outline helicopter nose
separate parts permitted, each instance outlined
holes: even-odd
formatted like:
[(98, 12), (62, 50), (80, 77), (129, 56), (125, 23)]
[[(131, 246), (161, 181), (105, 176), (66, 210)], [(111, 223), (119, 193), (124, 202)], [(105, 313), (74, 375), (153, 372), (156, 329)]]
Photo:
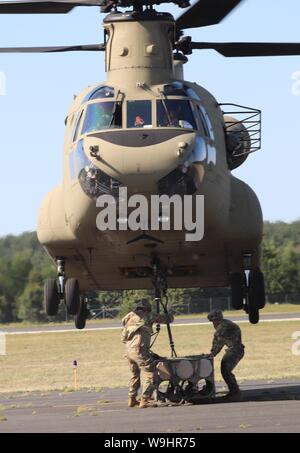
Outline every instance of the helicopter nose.
[[(116, 131), (99, 133), (93, 134), (85, 138), (85, 148), (96, 162), (97, 165), (104, 171), (128, 186), (138, 183), (139, 186), (148, 184), (150, 180), (155, 184), (163, 177), (184, 163), (187, 159), (193, 148), (195, 140), (195, 135), (192, 131), (168, 130), (143, 130), (136, 131)], [(93, 154), (94, 149), (98, 149), (98, 155)]]
[(176, 140), (172, 140), (167, 143), (159, 143), (148, 148), (140, 149), (132, 149), (124, 150), (123, 161), (123, 171), (125, 175), (132, 175), (139, 174), (144, 176), (151, 175), (157, 179), (161, 178), (164, 174), (185, 161), (192, 145), (191, 141)]

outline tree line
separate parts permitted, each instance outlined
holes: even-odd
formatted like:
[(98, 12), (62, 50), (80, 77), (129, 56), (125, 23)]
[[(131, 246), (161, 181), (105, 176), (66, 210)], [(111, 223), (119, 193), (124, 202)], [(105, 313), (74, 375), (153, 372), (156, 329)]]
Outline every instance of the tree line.
[[(47, 321), (43, 305), (43, 286), (45, 279), (55, 277), (56, 269), (52, 262), (38, 242), (36, 232), (27, 232), (18, 236), (9, 235), (0, 239), (0, 323), (31, 321)], [(292, 223), (276, 222), (265, 222), (262, 261), (262, 265), (266, 280), (266, 290), (268, 294), (285, 293), (283, 294), (300, 293), (300, 220)], [(137, 297), (145, 297), (153, 300), (152, 291), (120, 291), (118, 292), (103, 292), (90, 294), (94, 300), (107, 307), (121, 306), (121, 314), (130, 309)], [(229, 296), (229, 288), (205, 289), (178, 289), (169, 291), (170, 304), (178, 306), (188, 300), (195, 300), (205, 297)], [(61, 320), (65, 318), (63, 309), (59, 316)]]

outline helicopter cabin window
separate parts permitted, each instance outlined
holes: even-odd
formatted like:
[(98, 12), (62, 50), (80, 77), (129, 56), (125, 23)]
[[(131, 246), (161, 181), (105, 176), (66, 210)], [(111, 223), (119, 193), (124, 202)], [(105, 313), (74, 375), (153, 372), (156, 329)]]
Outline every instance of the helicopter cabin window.
[(122, 126), (122, 106), (121, 102), (103, 102), (99, 103), (89, 104), (87, 107), (86, 113), (83, 125), (82, 134), (84, 134), (95, 131), (104, 130), (102, 129), (121, 128)]
[(190, 101), (186, 100), (167, 100), (163, 100), (157, 101), (157, 127), (179, 127), (187, 129), (197, 130), (197, 127)]
[(127, 101), (127, 128), (152, 128), (152, 102), (149, 100), (139, 100), (135, 101)]

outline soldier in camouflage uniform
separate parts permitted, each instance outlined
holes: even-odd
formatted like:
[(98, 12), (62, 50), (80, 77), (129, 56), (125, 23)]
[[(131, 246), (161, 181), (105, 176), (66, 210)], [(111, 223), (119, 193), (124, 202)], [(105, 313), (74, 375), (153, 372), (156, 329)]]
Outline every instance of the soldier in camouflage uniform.
[[(155, 388), (155, 362), (150, 352), (151, 336), (153, 332), (152, 327), (154, 323), (164, 323), (173, 321), (173, 317), (171, 314), (167, 315), (151, 315), (152, 306), (147, 300), (143, 299), (137, 303), (136, 309), (125, 316), (122, 321), (123, 326), (122, 335), (122, 340), (126, 345), (127, 353), (127, 357), (132, 375), (130, 380), (128, 406), (133, 407), (139, 405), (141, 408), (153, 406), (151, 402), (151, 397)], [(141, 383), (142, 379), (142, 394), (140, 404), (136, 399)]]
[(220, 310), (212, 310), (208, 316), (208, 320), (212, 322), (216, 330), (211, 351), (211, 354), (214, 358), (222, 349), (226, 345), (228, 349), (226, 351), (221, 363), (221, 372), (224, 380), (228, 386), (229, 390), (227, 397), (240, 397), (241, 395), (239, 387), (235, 377), (232, 372), (244, 356), (244, 345), (242, 344), (241, 331), (240, 327), (232, 321), (223, 318), (223, 312)]

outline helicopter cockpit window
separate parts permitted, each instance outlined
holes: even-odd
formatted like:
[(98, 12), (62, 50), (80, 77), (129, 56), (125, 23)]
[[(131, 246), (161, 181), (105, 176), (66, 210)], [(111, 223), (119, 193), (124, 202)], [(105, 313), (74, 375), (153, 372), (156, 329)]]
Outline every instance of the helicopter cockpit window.
[(165, 85), (163, 89), (163, 94), (166, 96), (179, 96), (188, 97), (196, 100), (200, 100), (200, 98), (198, 94), (191, 88), (187, 86), (180, 82), (174, 82), (171, 84)]
[(157, 102), (157, 126), (160, 127), (181, 127), (181, 128), (197, 130), (197, 127), (193, 111), (191, 105), (190, 101), (184, 100), (161, 100)]
[(106, 86), (102, 86), (94, 90), (89, 96), (88, 100), (102, 99), (107, 98), (113, 98), (115, 95), (115, 91), (113, 87)]
[(95, 131), (104, 130), (102, 129), (121, 128), (122, 126), (122, 104), (119, 102), (102, 102), (100, 103), (88, 104), (82, 130), (82, 134), (84, 134)]
[(79, 133), (79, 128), (83, 114), (83, 110), (77, 114), (73, 127), (71, 137), (71, 141), (74, 142), (77, 140)]
[(209, 139), (214, 140), (214, 136), (212, 124), (207, 112), (206, 113), (206, 109), (203, 106), (199, 105), (197, 105), (197, 109), (200, 119), (204, 132), (206, 137), (211, 138)]
[(174, 82), (171, 84), (165, 85), (163, 89), (163, 94), (166, 96), (187, 96), (187, 94), (185, 88), (183, 84), (179, 82)]
[(100, 99), (112, 98), (115, 97), (115, 90), (113, 87), (107, 86), (98, 86), (88, 93), (84, 98), (82, 102), (82, 104), (83, 104), (91, 100)]
[(152, 104), (150, 100), (139, 100), (135, 101), (127, 101), (127, 128), (148, 128), (152, 127)]

